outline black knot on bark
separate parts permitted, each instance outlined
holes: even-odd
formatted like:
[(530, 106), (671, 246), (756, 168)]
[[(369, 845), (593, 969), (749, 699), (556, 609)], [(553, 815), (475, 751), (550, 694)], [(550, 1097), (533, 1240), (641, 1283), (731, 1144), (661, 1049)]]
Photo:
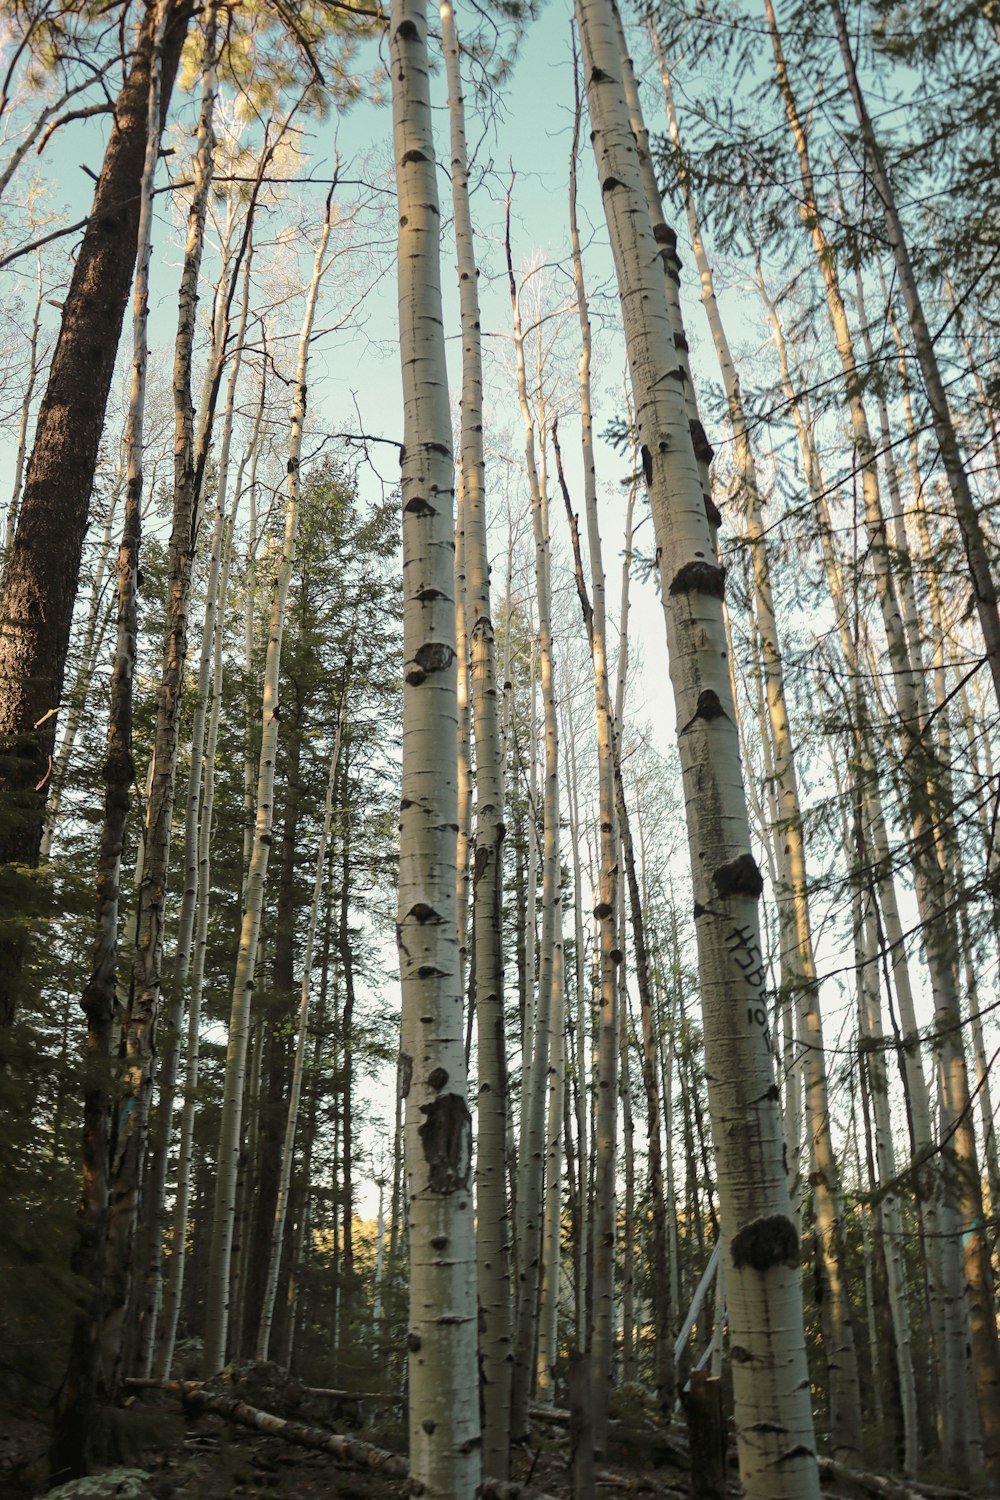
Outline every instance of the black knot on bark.
[(702, 422), (697, 418), (691, 418), (689, 424), (693, 446), (696, 458), (707, 465), (711, 463), (714, 456), (714, 450), (706, 434)]
[(419, 32), (415, 23), (411, 20), (403, 20), (397, 28), (396, 34), (398, 39), (404, 41), (410, 41), (419, 40)]
[(411, 908), (407, 916), (421, 924), (432, 923), (440, 923), (441, 919), (440, 915), (435, 908), (424, 902), (417, 902)]
[(699, 593), (720, 599), (724, 598), (725, 576), (726, 569), (720, 565), (701, 559), (696, 559), (685, 564), (675, 576), (670, 586), (671, 595), (686, 593)]
[(710, 524), (716, 529), (720, 527), (722, 523), (722, 515), (719, 509), (709, 495), (704, 495), (704, 504), (706, 516)]
[(610, 76), (600, 68), (596, 66), (591, 70), (590, 81), (593, 83), (610, 82)]
[(436, 510), (423, 495), (417, 495), (408, 500), (404, 508), (405, 513), (416, 517), (432, 516), (437, 514)]
[(613, 175), (611, 175), (602, 182), (602, 194), (604, 194), (625, 186), (622, 181)]
[(609, 903), (603, 902), (594, 907), (594, 916), (598, 921), (603, 920), (611, 916), (614, 908)]
[(407, 1337), (407, 1347), (410, 1352), (419, 1352), (422, 1346), (422, 1341), (419, 1335), (415, 1331), (410, 1331)]
[(792, 1220), (785, 1214), (774, 1214), (753, 1220), (743, 1226), (732, 1238), (730, 1252), (734, 1268), (741, 1269), (746, 1267), (763, 1272), (781, 1264), (793, 1268), (799, 1266), (800, 1254), (799, 1235)]
[(651, 452), (648, 447), (644, 443), (641, 448), (641, 456), (644, 478), (647, 485), (651, 484), (653, 475)]
[(665, 221), (657, 224), (654, 230), (654, 237), (658, 245), (669, 247), (668, 248), (675, 251), (677, 244), (677, 234)]
[(445, 670), (450, 667), (455, 658), (455, 651), (449, 644), (441, 642), (427, 642), (417, 648), (414, 657), (415, 663), (425, 675)]
[(699, 695), (695, 717), (708, 721), (727, 716), (716, 692), (711, 689), (703, 689)]
[(725, 898), (731, 895), (740, 895), (759, 898), (763, 892), (764, 886), (763, 878), (754, 857), (748, 852), (717, 868), (713, 875), (713, 882), (720, 897)]
[(468, 1187), (471, 1161), (471, 1116), (464, 1098), (454, 1093), (442, 1095), (420, 1109), (425, 1118), (418, 1130), (428, 1171), (428, 1185), (431, 1191), (446, 1194)]

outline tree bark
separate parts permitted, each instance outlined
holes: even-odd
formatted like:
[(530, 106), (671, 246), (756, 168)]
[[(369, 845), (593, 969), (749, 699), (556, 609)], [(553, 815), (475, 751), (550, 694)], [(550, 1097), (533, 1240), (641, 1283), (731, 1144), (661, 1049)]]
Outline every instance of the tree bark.
[[(14, 540), (6, 556), (0, 592), (0, 769), (0, 865), (36, 866), (72, 621), (98, 448), (137, 251), (141, 184), (148, 137), (148, 107), (157, 5), (148, 3), (127, 79), (115, 101), (114, 120), (85, 234), (77, 254), (47, 385), (39, 411)], [(185, 35), (194, 8), (192, 0), (171, 0), (162, 51), (158, 130), (162, 130)], [(23, 929), (14, 926), (0, 938), (0, 1031), (12, 1024), (25, 940)]]
[(677, 363), (672, 321), (625, 101), (615, 13), (612, 0), (577, 0), (593, 141), (617, 273), (642, 459), (655, 526), (677, 720), (693, 880), (708, 1075), (726, 1243), (737, 1426), (742, 1483), (750, 1500), (817, 1500), (818, 1482), (802, 1324), (798, 1239), (790, 1211), (766, 1009), (760, 1002), (764, 976), (757, 905), (763, 884), (750, 848), (722, 612), (723, 574), (718, 562), (680, 383), (669, 378)]
[(451, 173), (462, 332), (462, 380), (460, 460), (464, 501), (467, 623), (471, 649), (471, 686), (475, 748), (475, 859), (472, 897), (477, 1049), (476, 1240), (483, 1426), (483, 1469), (503, 1479), (509, 1471), (511, 1350), (511, 1264), (505, 1158), (508, 1094), (504, 1015), (504, 966), (502, 937), (503, 765), (497, 707), (496, 663), (487, 542), (480, 315), (468, 179), (468, 165), (458, 41), (451, 4), (445, 0), (440, 9), (449, 94), (451, 133)]
[(233, 990), (210, 1257), (204, 1352), (204, 1372), (213, 1374), (224, 1366), (229, 1312), (230, 1265), (241, 1132), (242, 1102), (252, 994), (272, 831), (274, 778), (280, 710), (279, 705), (280, 662), (286, 602), (294, 558), (300, 491), (300, 464), (307, 405), (307, 375), (309, 348), (331, 226), (332, 188), (313, 265), (299, 344), (289, 446), (286, 513), (283, 545), (274, 585), (266, 656), (256, 813), (252, 856), (247, 876), (246, 897)]
[(114, 1160), (118, 1122), (113, 1085), (121, 857), (135, 773), (132, 753), (133, 685), (137, 654), (138, 619), (137, 598), (143, 488), (143, 459), (153, 181), (157, 162), (154, 123), (159, 117), (164, 41), (170, 9), (160, 2), (154, 11), (147, 102), (147, 144), (140, 186), (137, 270), (134, 298), (132, 376), (126, 432), (127, 478), (124, 526), (117, 566), (118, 617), (105, 766), (105, 809), (98, 860), (96, 927), (91, 976), (80, 1002), (87, 1020), (87, 1069), (84, 1094), (83, 1181), (72, 1270), (87, 1283), (73, 1323), (67, 1373), (57, 1395), (50, 1460), (55, 1479), (87, 1475), (94, 1455), (98, 1405), (113, 1398), (119, 1373), (120, 1340), (109, 1347), (107, 1336), (108, 1312), (117, 1313), (120, 1274), (109, 1240)]
[(409, 1365), (410, 1471), (428, 1497), (473, 1500), (481, 1468), (476, 1339), (475, 1253), (472, 1204), (471, 1122), (466, 1093), (462, 991), (455, 910), (457, 796), (455, 782), (457, 714), (454, 581), (453, 458), (440, 288), (439, 244), (441, 231), (431, 119), (425, 0), (393, 0), (389, 31), (395, 166), (399, 211), (398, 252), (399, 333), (404, 405), (402, 472), (404, 615), (403, 749), (397, 937), (402, 991), (401, 1045), (410, 1258)]

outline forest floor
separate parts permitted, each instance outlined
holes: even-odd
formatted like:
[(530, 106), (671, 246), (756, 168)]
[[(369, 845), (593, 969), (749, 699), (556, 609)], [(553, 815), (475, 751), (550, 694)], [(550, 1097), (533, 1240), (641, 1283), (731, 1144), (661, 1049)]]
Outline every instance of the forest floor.
[[(122, 1406), (107, 1414), (103, 1443), (116, 1467), (102, 1486), (98, 1475), (72, 1490), (72, 1500), (252, 1500), (407, 1500), (411, 1490), (402, 1469), (407, 1436), (392, 1402), (366, 1409), (366, 1401), (306, 1390), (274, 1366), (236, 1366), (206, 1386), (174, 1381), (172, 1390), (146, 1389), (130, 1392)], [(666, 1432), (629, 1390), (614, 1393), (609, 1460), (597, 1468), (596, 1500), (615, 1500), (619, 1496), (649, 1496), (653, 1500), (690, 1500), (693, 1495), (685, 1430), (676, 1423)], [(503, 1500), (572, 1500), (566, 1426), (547, 1419), (536, 1421), (533, 1446), (516, 1451)], [(0, 1500), (27, 1500), (47, 1494), (48, 1423), (39, 1415), (0, 1422)], [(824, 1496), (832, 1500), (961, 1500), (960, 1492), (869, 1475), (832, 1473), (830, 1465), (822, 1475)], [(734, 1463), (730, 1463), (725, 1500), (742, 1494)], [(339, 1456), (302, 1445), (304, 1441), (328, 1441), (344, 1450)], [(352, 1449), (354, 1460), (387, 1466), (380, 1473), (344, 1459)], [(230, 1416), (205, 1408), (213, 1400), (230, 1408)], [(249, 1418), (272, 1430), (262, 1431), (247, 1424)], [(229, 1420), (239, 1407), (240, 1420)], [(70, 1500), (69, 1488), (58, 1497)]]
[[(142, 1470), (148, 1478), (133, 1500), (301, 1500), (410, 1500), (409, 1481), (347, 1465), (329, 1454), (309, 1451), (277, 1436), (261, 1435), (211, 1412), (183, 1412), (177, 1397), (149, 1392), (116, 1416), (118, 1472)], [(37, 1419), (6, 1423), (0, 1436), (0, 1500), (26, 1500), (46, 1493), (47, 1426)], [(566, 1500), (571, 1497), (565, 1443), (539, 1435), (537, 1448), (515, 1454), (511, 1480), (533, 1492)], [(611, 1466), (601, 1472), (597, 1488), (598, 1496), (634, 1495), (686, 1500), (691, 1494), (689, 1476), (672, 1466), (647, 1472)], [(391, 1433), (360, 1431), (351, 1435), (390, 1447)], [(405, 1443), (402, 1432), (391, 1445), (399, 1451)], [(107, 1500), (116, 1493), (109, 1485)]]

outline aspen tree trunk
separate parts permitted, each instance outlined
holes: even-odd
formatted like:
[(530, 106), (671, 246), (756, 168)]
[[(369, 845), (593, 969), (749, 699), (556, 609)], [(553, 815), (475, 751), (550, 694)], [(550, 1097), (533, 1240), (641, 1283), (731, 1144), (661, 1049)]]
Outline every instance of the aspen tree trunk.
[(634, 1136), (629, 1053), (630, 1041), (626, 963), (624, 958), (626, 941), (624, 891), (620, 888), (618, 894), (618, 946), (623, 956), (618, 973), (619, 993), (620, 1047), (619, 1088), (622, 1110), (622, 1138), (624, 1158), (624, 1203), (622, 1249), (622, 1379), (625, 1384), (633, 1384), (637, 1378), (636, 1356), (635, 1269), (637, 1248), (636, 1233)]
[[(228, 474), (237, 384), (241, 373), (250, 298), (253, 245), (248, 233), (245, 243), (242, 303), (234, 347), (229, 352), (231, 363), (219, 449), (216, 488), (216, 509), (212, 531), (195, 704), (192, 718), (190, 766), (185, 808), (182, 891), (173, 967), (174, 994), (171, 1019), (181, 1023), (184, 990), (190, 967), (198, 898), (199, 818), (203, 754), (217, 618), (219, 611), (219, 587), (227, 525)], [(251, 447), (255, 447), (259, 438), (266, 382), (262, 380), (260, 401), (255, 419)], [(216, 343), (216, 358), (224, 351), (228, 330), (226, 320), (219, 319)], [(245, 455), (239, 466), (235, 488), (233, 519), (239, 502), (242, 475), (246, 460)]]
[(605, 577), (598, 520), (590, 387), (591, 335), (576, 209), (576, 173), (580, 115), (578, 98), (570, 163), (570, 218), (574, 276), (581, 340), (579, 371), (585, 507), (591, 577), (590, 609), (581, 594), (593, 662), (597, 735), (600, 842), (599, 898), (593, 914), (598, 925), (600, 960), (599, 1034), (597, 1076), (595, 1191), (593, 1226), (593, 1312), (588, 1346), (591, 1354), (592, 1414), (595, 1454), (601, 1456), (607, 1451), (607, 1428), (614, 1342), (614, 1257), (616, 1216), (615, 1177), (618, 1099), (619, 1019), (616, 969), (621, 957), (617, 937), (619, 836), (615, 808), (615, 728), (612, 717), (606, 645)]
[[(853, 699), (861, 783), (865, 793), (865, 815), (870, 828), (887, 939), (892, 953), (893, 974), (900, 1014), (906, 1092), (912, 1117), (914, 1159), (925, 1160), (930, 1156), (933, 1140), (928, 1089), (921, 1065), (920, 1040), (908, 970), (904, 935), (892, 874), (892, 862), (877, 774), (869, 741), (869, 718), (861, 689), (861, 669), (850, 628), (850, 612), (835, 546), (823, 475), (791, 375), (781, 323), (774, 304), (769, 302), (785, 390), (796, 426), (810, 494), (817, 519), (827, 580), (837, 617), (840, 640), (849, 679), (855, 684)], [(955, 1218), (952, 1204), (945, 1200), (936, 1182), (921, 1205), (932, 1318), (936, 1347), (935, 1370), (939, 1387), (939, 1429), (952, 1463), (965, 1464), (964, 1401), (961, 1389), (961, 1298), (954, 1261)], [(928, 942), (927, 951), (929, 967), (936, 954)], [(923, 916), (923, 887), (917, 886)]]
[[(208, 725), (202, 757), (203, 785), (198, 832), (197, 904), (190, 980), (183, 1104), (180, 1125), (177, 1173), (173, 1213), (169, 1274), (164, 1296), (155, 1371), (159, 1378), (170, 1377), (184, 1287), (188, 1234), (188, 1211), (190, 1202), (200, 1043), (200, 1024), (211, 895), (210, 878), (216, 754), (220, 721), (224, 667), (223, 654), (226, 609), (236, 514), (239, 503), (244, 459), (238, 471), (233, 502), (224, 537), (212, 642), (212, 668), (209, 686)], [(260, 404), (254, 438), (259, 434)]]
[(668, 1191), (664, 1179), (659, 1071), (654, 1011), (655, 995), (648, 959), (643, 899), (637, 874), (631, 823), (625, 799), (621, 746), (624, 733), (624, 709), (628, 659), (628, 622), (633, 518), (638, 483), (632, 481), (626, 512), (619, 631), (619, 647), (614, 717), (614, 753), (615, 802), (632, 928), (635, 973), (641, 1008), (641, 1053), (646, 1112), (649, 1189), (651, 1201), (652, 1232), (650, 1276), (653, 1311), (653, 1375), (661, 1411), (672, 1412), (675, 1398), (675, 1372), (673, 1358), (673, 1319), (676, 1306), (675, 1281), (671, 1274), (670, 1236), (673, 1231), (672, 1191)]
[[(776, 894), (780, 985), (776, 1009), (782, 1032), (784, 1085), (782, 1091), (782, 1109), (789, 1189), (796, 1226), (801, 1236), (802, 1204), (802, 1076), (800, 1046), (802, 1013), (796, 1008), (797, 938), (787, 846), (781, 836), (771, 728), (768, 717), (760, 648), (760, 631), (754, 628), (751, 644), (751, 673), (756, 693), (756, 709), (766, 788), (767, 814), (749, 782), (748, 789), (761, 829), (761, 837), (768, 858), (769, 878)], [(743, 554), (744, 588), (748, 599), (752, 599), (749, 559)]]
[(535, 1380), (536, 1399), (542, 1406), (554, 1405), (556, 1367), (558, 1352), (558, 1320), (561, 1277), (563, 1129), (566, 1078), (565, 1055), (565, 1002), (561, 891), (555, 918), (555, 936), (552, 961), (549, 1055), (546, 1083), (547, 1110), (546, 1114), (543, 1223), (540, 1248), (541, 1268), (539, 1293), (538, 1340)]
[[(924, 684), (924, 651), (913, 578), (913, 569), (907, 537), (905, 507), (900, 487), (898, 463), (892, 437), (883, 383), (877, 379), (873, 383), (879, 422), (879, 440), (883, 455), (883, 465), (889, 498), (894, 557), (904, 629), (910, 661), (914, 670), (915, 686), (922, 725), (926, 731), (927, 715), (927, 696)], [(876, 372), (877, 362), (867, 314), (862, 273), (860, 265), (855, 268), (856, 299), (861, 336), (869, 369)], [(919, 482), (915, 488), (915, 498), (919, 498)]]
[(511, 1351), (511, 1268), (505, 1158), (508, 1098), (506, 1048), (504, 1032), (504, 971), (502, 938), (503, 762), (498, 718), (495, 644), (491, 605), (487, 537), (480, 316), (468, 176), (468, 166), (458, 42), (450, 0), (445, 0), (440, 9), (449, 98), (452, 191), (462, 330), (462, 381), (460, 454), (465, 520), (465, 564), (467, 621), (471, 652), (471, 690), (475, 745), (476, 826), (472, 900), (477, 1030), (476, 1241), (483, 1432), (483, 1468), (491, 1477), (506, 1479), (509, 1471)]
[[(56, 727), (97, 455), (136, 255), (142, 182), (147, 147), (152, 56), (160, 6), (146, 6), (128, 73), (115, 102), (113, 124), (84, 237), (76, 256), (46, 389), (41, 402), (14, 538), (5, 558), (0, 594), (0, 614), (6, 624), (0, 642), (0, 797), (4, 804), (0, 863), (37, 865)], [(152, 129), (157, 145), (193, 6), (189, 0), (171, 0), (162, 50), (159, 110)], [(25, 942), (19, 929), (0, 947), (0, 1030), (10, 1027)]]
[[(929, 329), (908, 245), (881, 150), (858, 78), (847, 25), (840, 0), (829, 0), (848, 87), (856, 111), (865, 153), (877, 190), (925, 388), (942, 463), (946, 473), (969, 568), (969, 574), (997, 700), (1000, 707), (1000, 614), (995, 583), (990, 566), (984, 535), (954, 427), (932, 337)], [(1000, 1455), (996, 1456), (994, 1478), (1000, 1476)]]
[(209, 1266), (203, 1368), (207, 1378), (225, 1365), (229, 1310), (230, 1269), (242, 1116), (242, 1099), (253, 987), (273, 820), (273, 791), (278, 732), (280, 664), (286, 602), (294, 558), (300, 489), (300, 464), (307, 405), (307, 373), (309, 349), (332, 218), (332, 189), (314, 262), (299, 344), (290, 432), (284, 540), (273, 591), (267, 648), (262, 709), (262, 730), (253, 849), (246, 884), (246, 896), (232, 998)]
[(468, 984), (470, 857), (472, 846), (472, 781), (469, 688), (469, 643), (466, 619), (465, 504), (463, 469), (459, 467), (456, 474), (455, 580), (454, 591), (456, 614), (456, 668), (458, 725), (456, 778), (458, 801), (458, 817), (456, 863), (456, 908), (461, 986), (469, 998), (466, 1051), (468, 1067), (475, 1000), (474, 971), (472, 984)]
[[(511, 1437), (515, 1442), (525, 1438), (529, 1430), (527, 1406), (531, 1390), (538, 1323), (538, 1296), (541, 1268), (546, 1119), (545, 1105), (553, 1006), (562, 1001), (555, 984), (557, 972), (561, 991), (561, 964), (555, 960), (560, 907), (558, 739), (551, 626), (551, 587), (548, 497), (536, 463), (534, 420), (529, 402), (518, 290), (514, 275), (510, 239), (510, 200), (508, 195), (506, 245), (508, 277), (512, 308), (519, 401), (525, 430), (525, 460), (530, 493), (535, 551), (535, 577), (538, 614), (538, 649), (544, 723), (545, 760), (543, 798), (542, 919), (536, 1000), (531, 1031), (531, 1061), (522, 1109), (528, 1114), (522, 1141), (519, 1256), (511, 1404)], [(545, 428), (543, 421), (540, 436), (544, 448)]]
[(263, 1302), (260, 1312), (255, 1358), (262, 1361), (267, 1359), (283, 1243), (294, 1157), (295, 1139), (305, 1062), (310, 1002), (312, 961), (322, 893), (327, 844), (332, 821), (334, 790), (348, 698), (346, 685), (339, 714), (331, 758), (304, 951), (298, 1027), (282, 1155), (280, 1177)]
[[(824, 1342), (829, 1381), (832, 1457), (855, 1468), (862, 1462), (861, 1401), (851, 1305), (844, 1268), (843, 1202), (832, 1135), (818, 981), (808, 905), (808, 872), (794, 746), (790, 728), (761, 497), (739, 382), (722, 321), (690, 183), (682, 172), (681, 184), (701, 287), (701, 294), (716, 350), (734, 436), (741, 505), (750, 546), (753, 575), (753, 613), (763, 661), (767, 722), (779, 819), (772, 836), (782, 844), (781, 870), (787, 873), (787, 889), (776, 893), (779, 905), (789, 908), (795, 948), (787, 955), (801, 1034), (803, 1071), (816, 1225), (826, 1286), (823, 1306), (827, 1327)], [(678, 149), (680, 144), (668, 69), (662, 71), (671, 134)]]
[(452, 444), (441, 305), (439, 254), (440, 226), (431, 117), (425, 7), (421, 0), (394, 0), (389, 23), (395, 166), (399, 211), (398, 257), (399, 323), (404, 402), (402, 473), (404, 612), (404, 701), (398, 937), (403, 1008), (401, 1042), (410, 1256), (409, 1369), (410, 1472), (425, 1494), (445, 1500), (471, 1500), (479, 1483), (481, 1467), (476, 1340), (476, 1287), (471, 1172), (471, 1121), (466, 1096), (461, 981), (454, 907), (456, 707)]
[(573, 864), (575, 1001), (575, 1047), (577, 1064), (576, 1121), (578, 1148), (578, 1233), (575, 1247), (577, 1262), (576, 1311), (577, 1315), (576, 1342), (581, 1353), (588, 1350), (589, 1325), (588, 1315), (592, 1237), (590, 1231), (590, 1157), (587, 1101), (589, 1097), (587, 1062), (588, 1004), (583, 914), (581, 866), (581, 829), (571, 694), (565, 700), (569, 729), (569, 774), (567, 779), (569, 827)]
[[(886, 1073), (879, 992), (877, 939), (870, 902), (866, 911), (861, 891), (856, 891), (854, 901), (855, 943), (862, 960), (858, 967), (859, 1031), (874, 1120), (875, 1150), (880, 1181), (889, 1184), (895, 1181), (896, 1168)], [(880, 1198), (877, 1210), (882, 1227), (888, 1288), (903, 1417), (904, 1469), (908, 1475), (916, 1474), (919, 1463), (918, 1411), (913, 1366), (903, 1247), (903, 1223), (898, 1194), (890, 1188)], [(857, 796), (855, 815), (859, 870), (867, 869), (869, 861), (864, 831), (863, 796)]]
[[(119, 1256), (130, 1259), (138, 1225), (139, 1191), (153, 1083), (154, 1050), (161, 1056), (159, 1104), (150, 1133), (150, 1164), (143, 1192), (145, 1215), (144, 1233), (136, 1241), (139, 1276), (133, 1297), (133, 1318), (138, 1318), (139, 1374), (149, 1375), (160, 1299), (160, 1271), (166, 1218), (165, 1193), (180, 1047), (183, 997), (178, 984), (158, 1047), (157, 1032), (162, 984), (163, 922), (169, 865), (180, 715), (187, 651), (191, 572), (200, 529), (202, 480), (211, 436), (217, 382), (213, 384), (202, 417), (196, 451), (191, 391), (196, 312), (207, 208), (214, 167), (214, 114), (218, 83), (216, 48), (217, 8), (211, 0), (203, 15), (205, 55), (193, 191), (188, 213), (185, 253), (178, 302), (178, 328), (174, 367), (175, 433), (174, 507), (168, 557), (168, 616), (162, 651), (151, 786), (146, 812), (143, 872), (136, 904), (136, 933), (129, 998), (123, 1023), (123, 1046), (128, 1062), (125, 1089), (137, 1103), (128, 1116), (132, 1137), (121, 1156), (113, 1192), (112, 1224), (119, 1217)], [(210, 364), (221, 372), (228, 318), (216, 331)]]
[(167, 0), (158, 0), (152, 21), (148, 87), (146, 147), (140, 183), (137, 266), (133, 308), (132, 374), (126, 432), (127, 476), (124, 525), (117, 563), (117, 634), (111, 684), (107, 753), (104, 767), (105, 803), (98, 858), (96, 919), (91, 975), (80, 1002), (87, 1021), (87, 1069), (84, 1092), (83, 1177), (72, 1270), (88, 1284), (73, 1322), (67, 1372), (56, 1398), (50, 1458), (55, 1479), (87, 1475), (94, 1457), (95, 1430), (98, 1407), (116, 1395), (120, 1346), (107, 1343), (109, 1313), (117, 1310), (120, 1273), (108, 1240), (118, 1120), (113, 1077), (121, 858), (135, 772), (132, 753), (133, 691), (138, 632), (137, 590), (143, 487), (143, 459), (153, 185), (158, 157), (155, 123), (159, 120), (164, 45), (169, 13)]
[(767, 1017), (760, 995), (764, 982), (757, 907), (763, 883), (750, 849), (722, 613), (723, 573), (718, 565), (683, 396), (668, 375), (676, 366), (674, 334), (625, 101), (613, 3), (608, 0), (577, 0), (595, 155), (616, 266), (643, 464), (656, 529), (690, 844), (708, 1073), (722, 1208), (726, 1223), (726, 1266), (734, 1356), (734, 1388), (741, 1476), (748, 1500), (816, 1500), (818, 1481), (802, 1324), (798, 1237), (791, 1218)]

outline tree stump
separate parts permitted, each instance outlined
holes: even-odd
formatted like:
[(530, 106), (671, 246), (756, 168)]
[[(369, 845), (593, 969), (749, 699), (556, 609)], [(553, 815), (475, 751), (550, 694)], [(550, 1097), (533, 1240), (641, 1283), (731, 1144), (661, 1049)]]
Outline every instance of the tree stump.
[(570, 1416), (570, 1475), (573, 1500), (595, 1500), (595, 1476), (591, 1384), (591, 1361), (588, 1355), (573, 1349), (569, 1355), (569, 1370), (568, 1385)]
[(722, 1403), (721, 1381), (708, 1375), (705, 1371), (693, 1371), (689, 1389), (684, 1392), (683, 1401), (690, 1442), (692, 1489), (693, 1500), (726, 1500), (726, 1450)]

